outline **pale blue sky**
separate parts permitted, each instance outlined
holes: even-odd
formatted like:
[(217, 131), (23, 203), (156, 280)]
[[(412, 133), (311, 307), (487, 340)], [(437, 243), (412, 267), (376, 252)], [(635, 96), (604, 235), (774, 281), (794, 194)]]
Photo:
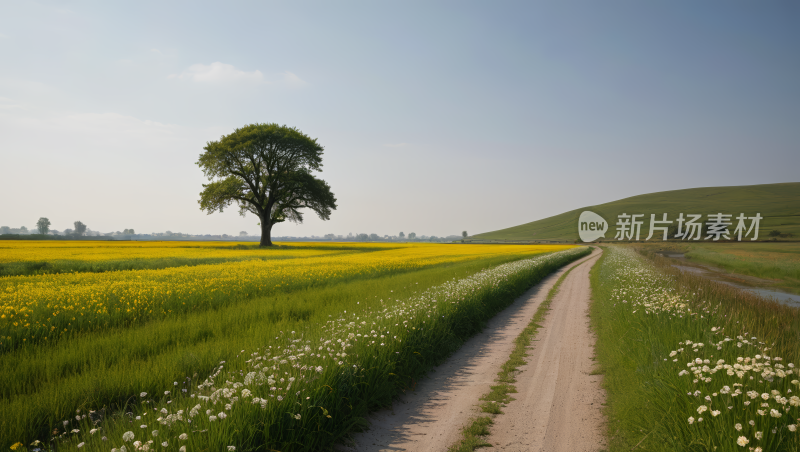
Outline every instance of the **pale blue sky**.
[(800, 162), (800, 3), (736, 1), (366, 2), (23, 2), (10, 0), (0, 3), (0, 225), (32, 227), (40, 216), (48, 216), (58, 230), (79, 219), (95, 230), (178, 231), (192, 233), (257, 233), (256, 217), (240, 218), (234, 209), (207, 217), (196, 205), (203, 178), (195, 163), (204, 143), (247, 123), (276, 122), (297, 127), (326, 146), (324, 173), (340, 203), (329, 222), (318, 221), (310, 211), (304, 226), (278, 225), (274, 235), (418, 232), (439, 235), (485, 232), (632, 195), (679, 188), (799, 181)]

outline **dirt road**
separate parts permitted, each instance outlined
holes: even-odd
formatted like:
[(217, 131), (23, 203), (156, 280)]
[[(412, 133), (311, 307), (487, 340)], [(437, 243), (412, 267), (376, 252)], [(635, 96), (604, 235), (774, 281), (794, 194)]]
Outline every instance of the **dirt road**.
[(556, 272), (528, 291), (513, 304), (490, 321), (486, 330), (471, 339), (456, 353), (418, 385), (415, 391), (400, 398), (391, 409), (379, 411), (370, 417), (371, 429), (355, 435), (355, 445), (340, 450), (360, 452), (394, 451), (441, 452), (460, 439), (462, 427), (478, 414), (479, 397), (488, 392), (501, 366), (508, 358), (514, 346), (513, 341), (526, 326), (557, 279), (570, 267), (578, 265), (564, 281), (533, 347), (532, 353), (518, 378), (516, 400), (510, 403), (496, 419), (489, 441), (499, 451), (572, 451), (597, 450), (603, 446), (600, 431), (602, 394), (597, 376), (590, 376), (593, 338), (589, 330), (587, 312), (590, 295), (588, 270), (600, 254), (596, 249), (593, 254)]

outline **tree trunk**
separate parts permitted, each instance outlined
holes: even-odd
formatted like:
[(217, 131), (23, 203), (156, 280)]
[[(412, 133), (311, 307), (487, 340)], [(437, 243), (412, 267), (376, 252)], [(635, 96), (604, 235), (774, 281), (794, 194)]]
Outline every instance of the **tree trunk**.
[(271, 241), (271, 232), (272, 224), (269, 218), (261, 220), (261, 236), (260, 247), (272, 246), (273, 244)]

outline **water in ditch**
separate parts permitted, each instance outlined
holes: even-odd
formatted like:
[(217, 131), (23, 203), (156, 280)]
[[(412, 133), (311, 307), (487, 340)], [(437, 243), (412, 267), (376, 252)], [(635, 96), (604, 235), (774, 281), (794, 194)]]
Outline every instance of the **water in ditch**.
[(684, 253), (672, 251), (660, 251), (656, 253), (674, 260), (673, 266), (681, 270), (695, 273), (712, 280), (741, 289), (750, 291), (766, 298), (772, 299), (781, 304), (796, 307), (800, 307), (800, 295), (795, 294), (772, 288), (769, 289), (740, 283), (735, 283), (725, 279), (723, 272), (710, 266), (688, 261), (685, 257)]

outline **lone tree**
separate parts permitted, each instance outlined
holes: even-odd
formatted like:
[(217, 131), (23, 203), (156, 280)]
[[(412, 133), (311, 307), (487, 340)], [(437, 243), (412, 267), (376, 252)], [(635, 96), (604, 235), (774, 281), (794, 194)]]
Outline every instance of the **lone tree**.
[(40, 234), (44, 235), (48, 234), (51, 223), (49, 219), (45, 217), (40, 217), (40, 218), (37, 222), (37, 230), (38, 228)]
[(73, 234), (77, 237), (83, 236), (86, 231), (87, 227), (85, 224), (80, 221), (75, 221), (74, 224), (75, 229)]
[(251, 124), (238, 129), (216, 141), (208, 142), (197, 163), (211, 182), (203, 185), (204, 189), (200, 194), (200, 209), (210, 214), (236, 204), (242, 217), (249, 211), (260, 218), (261, 234), (260, 246), (271, 246), (271, 230), (274, 225), (287, 220), (302, 224), (303, 218), (300, 208), (310, 208), (323, 220), (328, 220), (332, 210), (336, 209), (336, 199), (326, 182), (313, 176), (311, 171), (321, 171), (323, 148), (313, 139), (296, 129), (276, 124)]

